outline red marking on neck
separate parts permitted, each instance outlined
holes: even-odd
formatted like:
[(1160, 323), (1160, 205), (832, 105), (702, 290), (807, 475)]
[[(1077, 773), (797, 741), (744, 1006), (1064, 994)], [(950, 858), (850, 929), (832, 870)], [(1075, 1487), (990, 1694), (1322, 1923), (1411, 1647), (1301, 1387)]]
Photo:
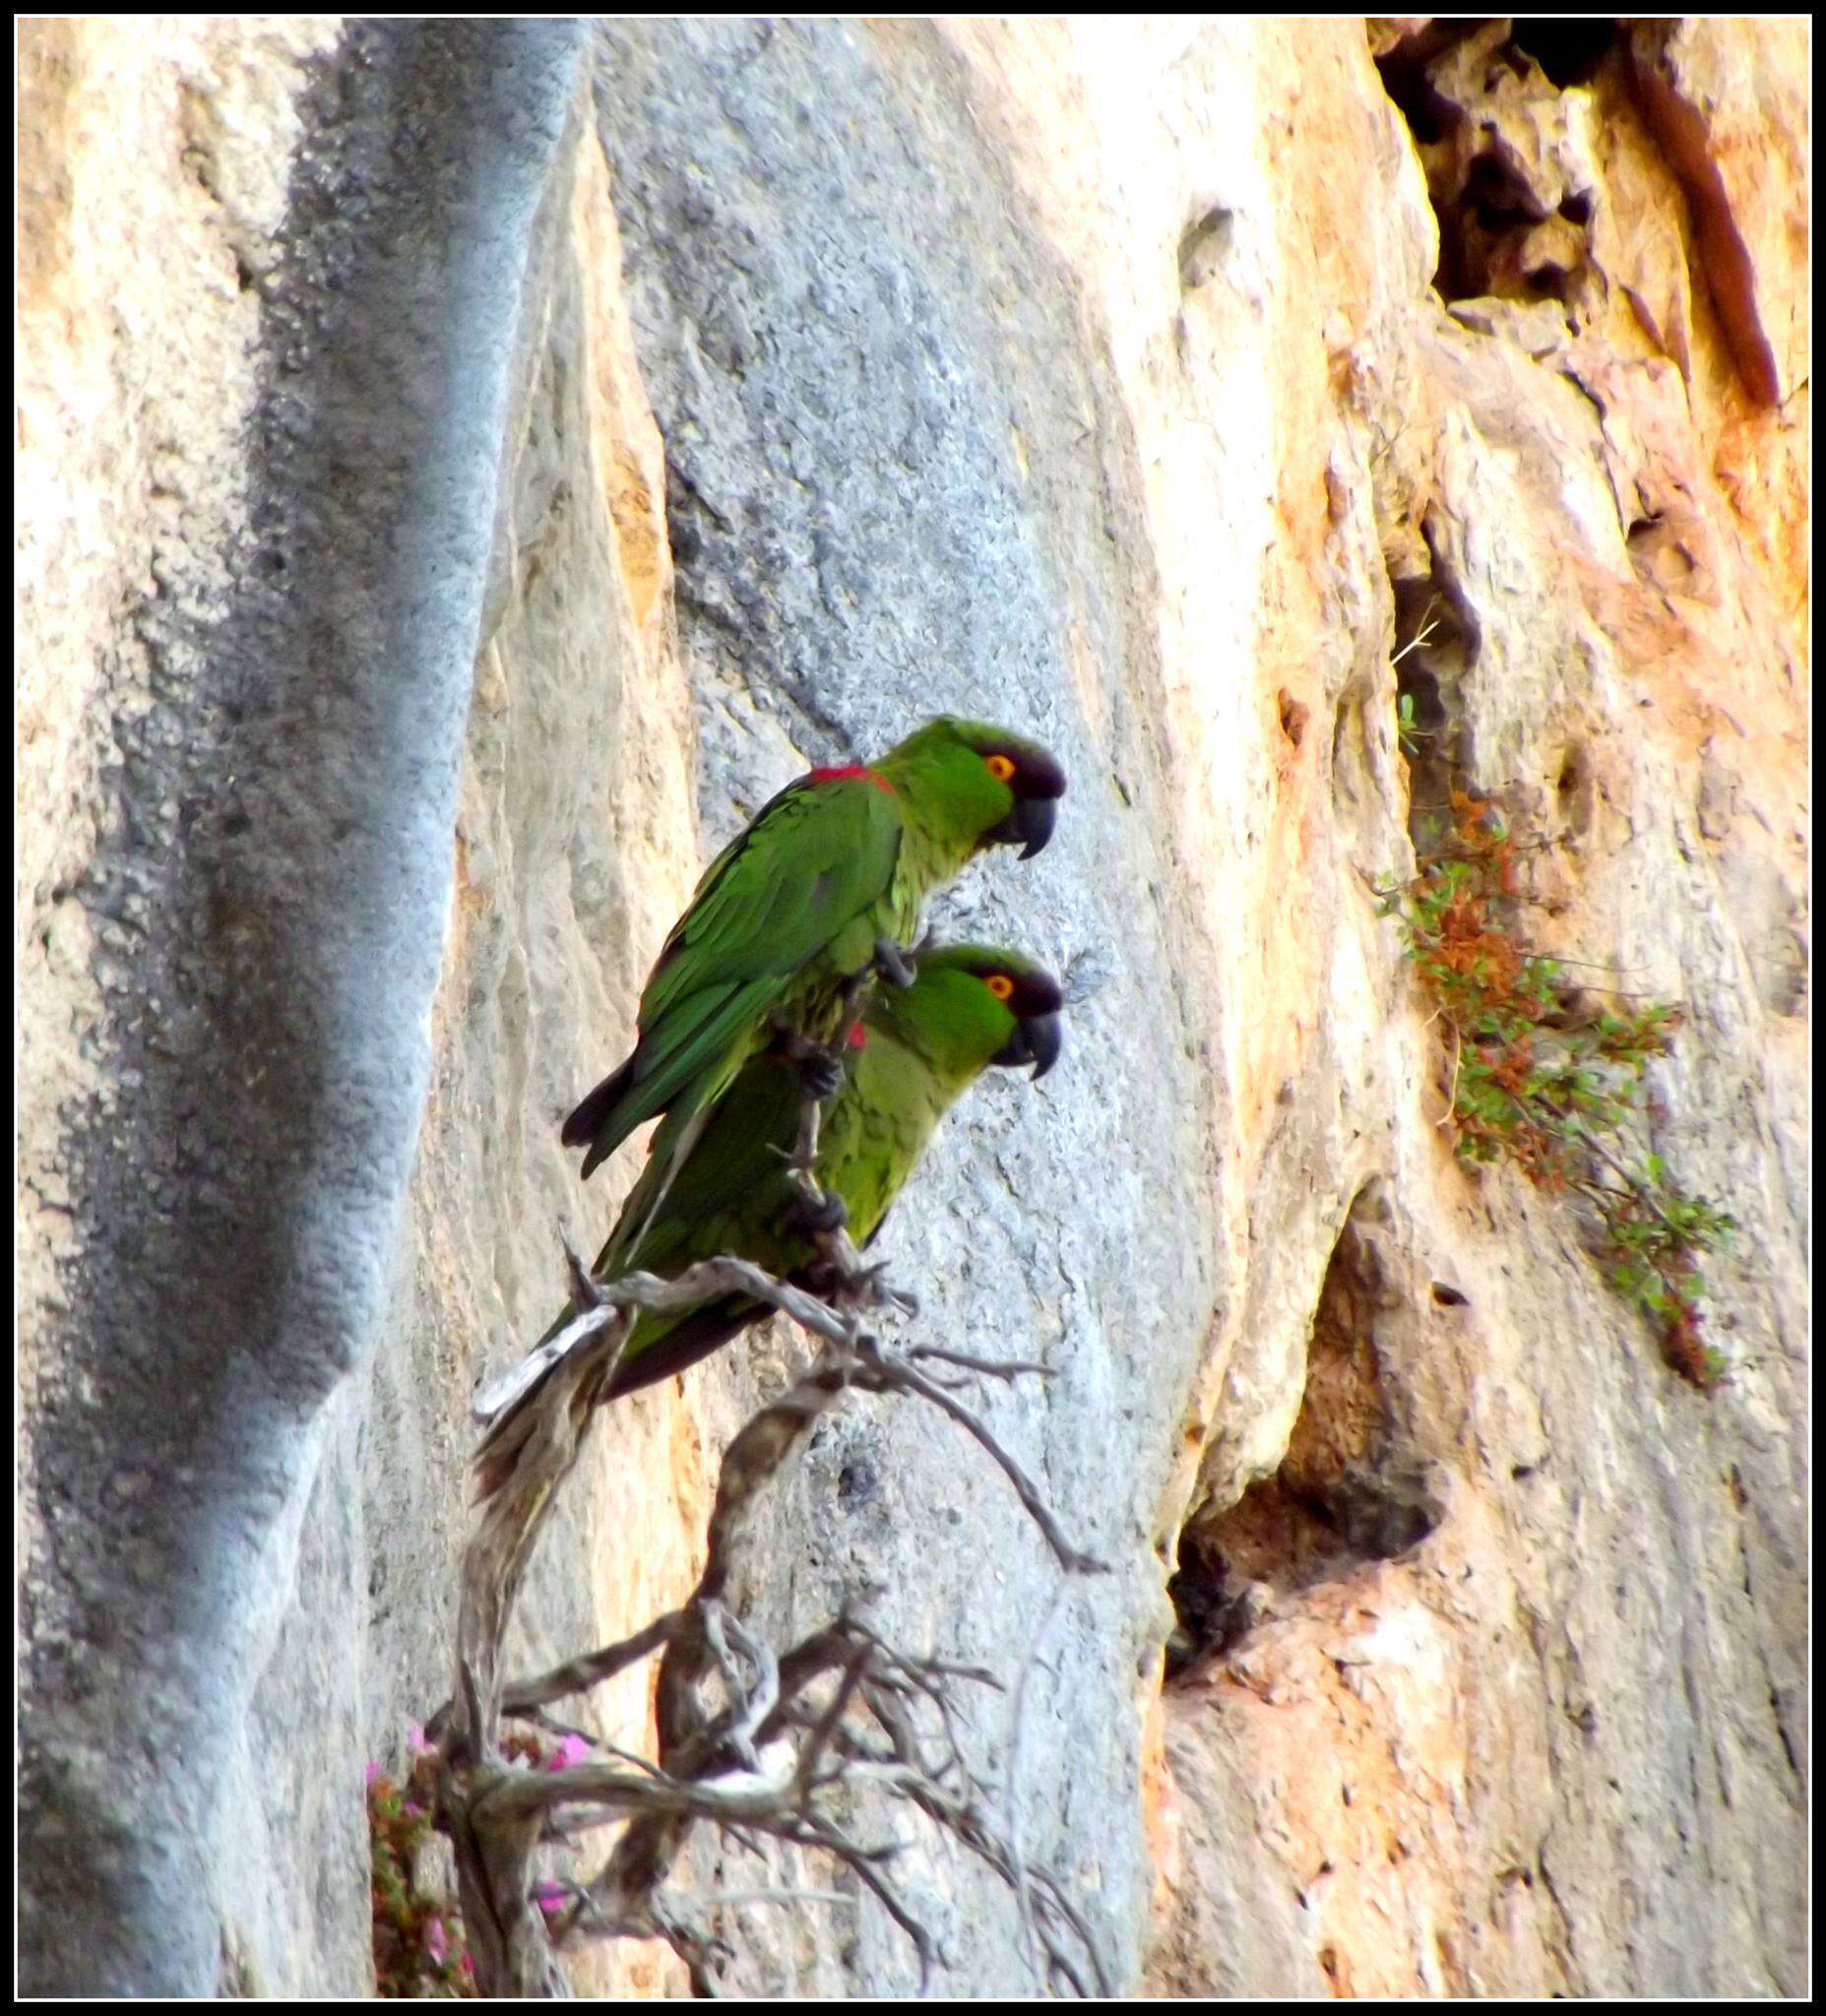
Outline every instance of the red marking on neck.
[(806, 781), (814, 784), (864, 778), (892, 795), (894, 788), (887, 779), (867, 766), (855, 765), (815, 769), (809, 773)]
[(851, 1027), (848, 1034), (846, 1045), (851, 1049), (858, 1050), (865, 1046), (866, 1037), (863, 1023), (858, 1019)]

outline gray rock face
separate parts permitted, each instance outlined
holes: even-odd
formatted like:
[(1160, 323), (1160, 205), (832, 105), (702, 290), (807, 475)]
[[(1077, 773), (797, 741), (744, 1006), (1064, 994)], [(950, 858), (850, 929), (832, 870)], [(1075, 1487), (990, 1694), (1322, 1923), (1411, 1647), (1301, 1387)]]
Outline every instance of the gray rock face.
[[(1122, 1984), (1164, 1994), (1796, 1993), (1804, 1978), (1805, 370), (1781, 339), (1779, 407), (1737, 368), (1743, 331), (1804, 330), (1804, 106), (1715, 85), (1793, 70), (1785, 28), (1720, 23), (1567, 46), (1502, 27), (1377, 25), (1354, 23), (184, 24), (156, 49), (118, 23), (31, 24), (23, 50), (21, 834), (24, 1958), (38, 1992), (360, 1994), (371, 1988), (361, 1776), (447, 1693), (471, 1387), (538, 1335), (562, 1297), (558, 1233), (594, 1251), (633, 1171), (627, 1156), (580, 1187), (557, 1120), (625, 1048), (641, 978), (708, 855), (805, 764), (869, 756), (939, 709), (994, 718), (1045, 739), (1072, 775), (1057, 839), (1038, 860), (985, 859), (935, 908), (936, 923), (1097, 976), (1043, 1088), (996, 1072), (958, 1108), (881, 1239), (922, 1337), (1045, 1358), (1054, 1376), (985, 1396), (985, 1414), (1108, 1574), (1065, 1582), (987, 1459), (935, 1415), (854, 1396), (822, 1421), (747, 1541), (734, 1598), (778, 1641), (855, 1602), (901, 1643), (1026, 1676), (1024, 1729), (985, 1692), (972, 1735), (1013, 1787), (1023, 1848), (1073, 1886)], [(1408, 877), (1429, 798), (1454, 786), (1497, 794), (1528, 827), (1526, 929), (1606, 984), (1686, 1004), (1638, 1142), (1745, 1228), (1707, 1275), (1731, 1383), (1707, 1398), (1676, 1381), (1604, 1274), (1573, 1205), (1451, 1156), (1452, 1057), (1370, 889)], [(509, 1663), (530, 1670), (634, 1629), (691, 1588), (721, 1447), (808, 1349), (782, 1324), (607, 1415), (530, 1573)], [(873, 1907), (724, 1907), (733, 1991), (905, 1993), (913, 1955)], [(1033, 1966), (996, 1879), (865, 1799), (854, 1826), (909, 1837), (896, 1870), (962, 1993), (1029, 1993)], [(699, 1892), (832, 1877), (702, 1839), (678, 1873)], [(620, 1948), (572, 1969), (595, 1993), (679, 1992), (667, 1954)], [(1707, 191), (1698, 272), (1725, 247), (1744, 314), (1722, 330), (1690, 276), (1686, 188)], [(587, 1712), (614, 1741), (652, 1744), (648, 1678), (629, 1673)], [(1195, 1654), (1162, 1682), (1175, 1562), (1207, 1578), (1180, 1602)], [(1471, 202), (1501, 168), (1515, 216)], [(1627, 66), (1655, 64), (1652, 130)]]
[[(1116, 773), (1152, 762), (1145, 724), (1098, 733), (1151, 672), (1121, 528), (1137, 507), (1113, 483), (1048, 493), (1022, 473), (1022, 455), (1065, 469), (1067, 428), (1099, 400), (1072, 283), (1031, 223), (1004, 164), (974, 136), (939, 41), (918, 36), (894, 68), (860, 27), (682, 24), (605, 28), (598, 52), (598, 112), (622, 229), (637, 348), (663, 438), (682, 643), (700, 666), (700, 811), (715, 843), (781, 780), (773, 747), (747, 729), (757, 713), (818, 762), (879, 752), (935, 710), (995, 719), (1046, 740), (1072, 776), (1058, 839), (1035, 863), (989, 858), (936, 914), (948, 933), (1014, 941), (1059, 969), (1089, 955), (1114, 977), (1069, 1017), (1069, 1050), (1043, 1091), (993, 1081), (975, 1093), (883, 1235), (894, 1270), (921, 1294), (920, 1333), (1044, 1357), (1055, 1378), (989, 1403), (988, 1418), (1054, 1493), (1077, 1538), (1115, 1572), (1067, 1588), (1011, 1495), (952, 1425), (904, 1406), (854, 1404), (821, 1428), (783, 1512), (791, 1543), (748, 1563), (747, 1594), (783, 1643), (866, 1591), (888, 1636), (1014, 1673), (1051, 1613), (1022, 1758), (1028, 1853), (1060, 1865), (1084, 1893), (1123, 1978), (1137, 1970), (1146, 1877), (1138, 1801), (1138, 1684), (1164, 1627), (1153, 1511), (1201, 1354), (1216, 1273), (1186, 1040), (1217, 1003), (1180, 1000), (1167, 916), (1148, 899), (1164, 872), (1159, 811), (1125, 803)], [(977, 1873), (923, 1865), (910, 1883), (963, 1980), (978, 1992), (1024, 1992), (1033, 1977), (1011, 1914)], [(913, 1957), (894, 1928), (864, 1916), (847, 1977), (876, 1993), (910, 1989)], [(828, 1958), (805, 1974), (784, 1955), (743, 1969), (743, 1984), (780, 1992), (842, 1992)], [(1006, 1704), (986, 1702), (981, 1733), (988, 1756), (1006, 1761)]]

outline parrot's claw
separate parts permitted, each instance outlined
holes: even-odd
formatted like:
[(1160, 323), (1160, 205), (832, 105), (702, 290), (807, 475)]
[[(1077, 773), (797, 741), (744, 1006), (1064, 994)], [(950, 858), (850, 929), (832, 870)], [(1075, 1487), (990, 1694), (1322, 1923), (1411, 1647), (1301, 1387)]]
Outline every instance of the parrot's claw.
[(841, 1088), (846, 1074), (845, 1063), (840, 1053), (831, 1046), (814, 1041), (792, 1030), (782, 1028), (779, 1034), (781, 1051), (797, 1072), (806, 1094), (819, 1101), (827, 1100)]
[(792, 1229), (816, 1236), (843, 1230), (848, 1223), (848, 1209), (842, 1197), (830, 1190), (811, 1194), (801, 1191), (786, 1214), (787, 1226)]
[(874, 966), (896, 987), (903, 990), (912, 987), (915, 977), (915, 971), (902, 947), (886, 938), (876, 940), (874, 951)]
[(844, 1083), (845, 1069), (842, 1061), (835, 1053), (821, 1046), (809, 1046), (795, 1061), (802, 1086), (811, 1097), (822, 1101), (834, 1095)]
[(919, 1302), (917, 1296), (909, 1291), (888, 1288), (883, 1283), (882, 1290), (885, 1300), (911, 1318), (916, 1318), (919, 1312)]
[(846, 1285), (850, 1294), (865, 1306), (893, 1306), (909, 1316), (917, 1316), (918, 1300), (911, 1292), (893, 1288), (888, 1281), (888, 1262), (880, 1262), (855, 1270)]

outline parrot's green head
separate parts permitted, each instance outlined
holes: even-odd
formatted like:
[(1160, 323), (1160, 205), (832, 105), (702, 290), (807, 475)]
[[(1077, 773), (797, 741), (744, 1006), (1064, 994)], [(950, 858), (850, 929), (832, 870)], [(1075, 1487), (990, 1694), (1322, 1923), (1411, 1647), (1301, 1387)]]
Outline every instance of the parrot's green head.
[(1062, 990), (1052, 976), (1028, 957), (1009, 948), (963, 944), (931, 947), (914, 955), (913, 984), (904, 989), (882, 988), (871, 1007), (868, 1019), (880, 1018), (947, 1079), (966, 1084), (989, 1066), (1032, 1066), (1036, 1080), (1051, 1068), (1060, 1054)]
[(962, 859), (992, 844), (1020, 846), (1023, 859), (1038, 853), (1050, 839), (1067, 779), (1057, 761), (1041, 745), (996, 725), (944, 716), (931, 721), (901, 743), (874, 768), (903, 795), (918, 821), (954, 843)]

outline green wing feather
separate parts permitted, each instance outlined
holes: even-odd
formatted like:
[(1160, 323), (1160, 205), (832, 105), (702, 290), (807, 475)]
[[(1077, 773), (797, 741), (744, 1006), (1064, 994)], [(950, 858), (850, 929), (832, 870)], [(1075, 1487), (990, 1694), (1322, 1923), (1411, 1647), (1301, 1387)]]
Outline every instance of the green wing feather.
[(724, 981), (793, 971), (820, 950), (843, 924), (880, 898), (891, 884), (903, 827), (894, 793), (862, 777), (824, 780), (801, 779), (778, 793), (709, 867), (686, 913), (669, 935), (642, 997), (641, 1026), (664, 1015), (711, 977)]
[[(783, 1059), (771, 1054), (753, 1059), (681, 1156), (676, 1149), (687, 1124), (676, 1111), (666, 1116), (655, 1136), (646, 1165), (598, 1262), (597, 1273), (609, 1276), (637, 1270), (665, 1272), (728, 1249), (739, 1206), (756, 1204), (764, 1192), (786, 1194), (784, 1149), (789, 1146), (798, 1121), (800, 1085), (797, 1073)], [(668, 1186), (661, 1180), (668, 1164), (678, 1165)], [(694, 1228), (706, 1234), (693, 1242)]]
[(800, 780), (778, 794), (708, 869), (688, 910), (668, 937), (642, 995), (637, 1048), (624, 1065), (582, 1102), (564, 1126), (566, 1142), (591, 1142), (586, 1174), (642, 1121), (683, 1100), (702, 1110), (723, 1092), (753, 1048), (770, 1015), (789, 999), (802, 974), (829, 955), (838, 973), (858, 971), (872, 951), (878, 917), (893, 889), (903, 831), (897, 797), (867, 776)]

